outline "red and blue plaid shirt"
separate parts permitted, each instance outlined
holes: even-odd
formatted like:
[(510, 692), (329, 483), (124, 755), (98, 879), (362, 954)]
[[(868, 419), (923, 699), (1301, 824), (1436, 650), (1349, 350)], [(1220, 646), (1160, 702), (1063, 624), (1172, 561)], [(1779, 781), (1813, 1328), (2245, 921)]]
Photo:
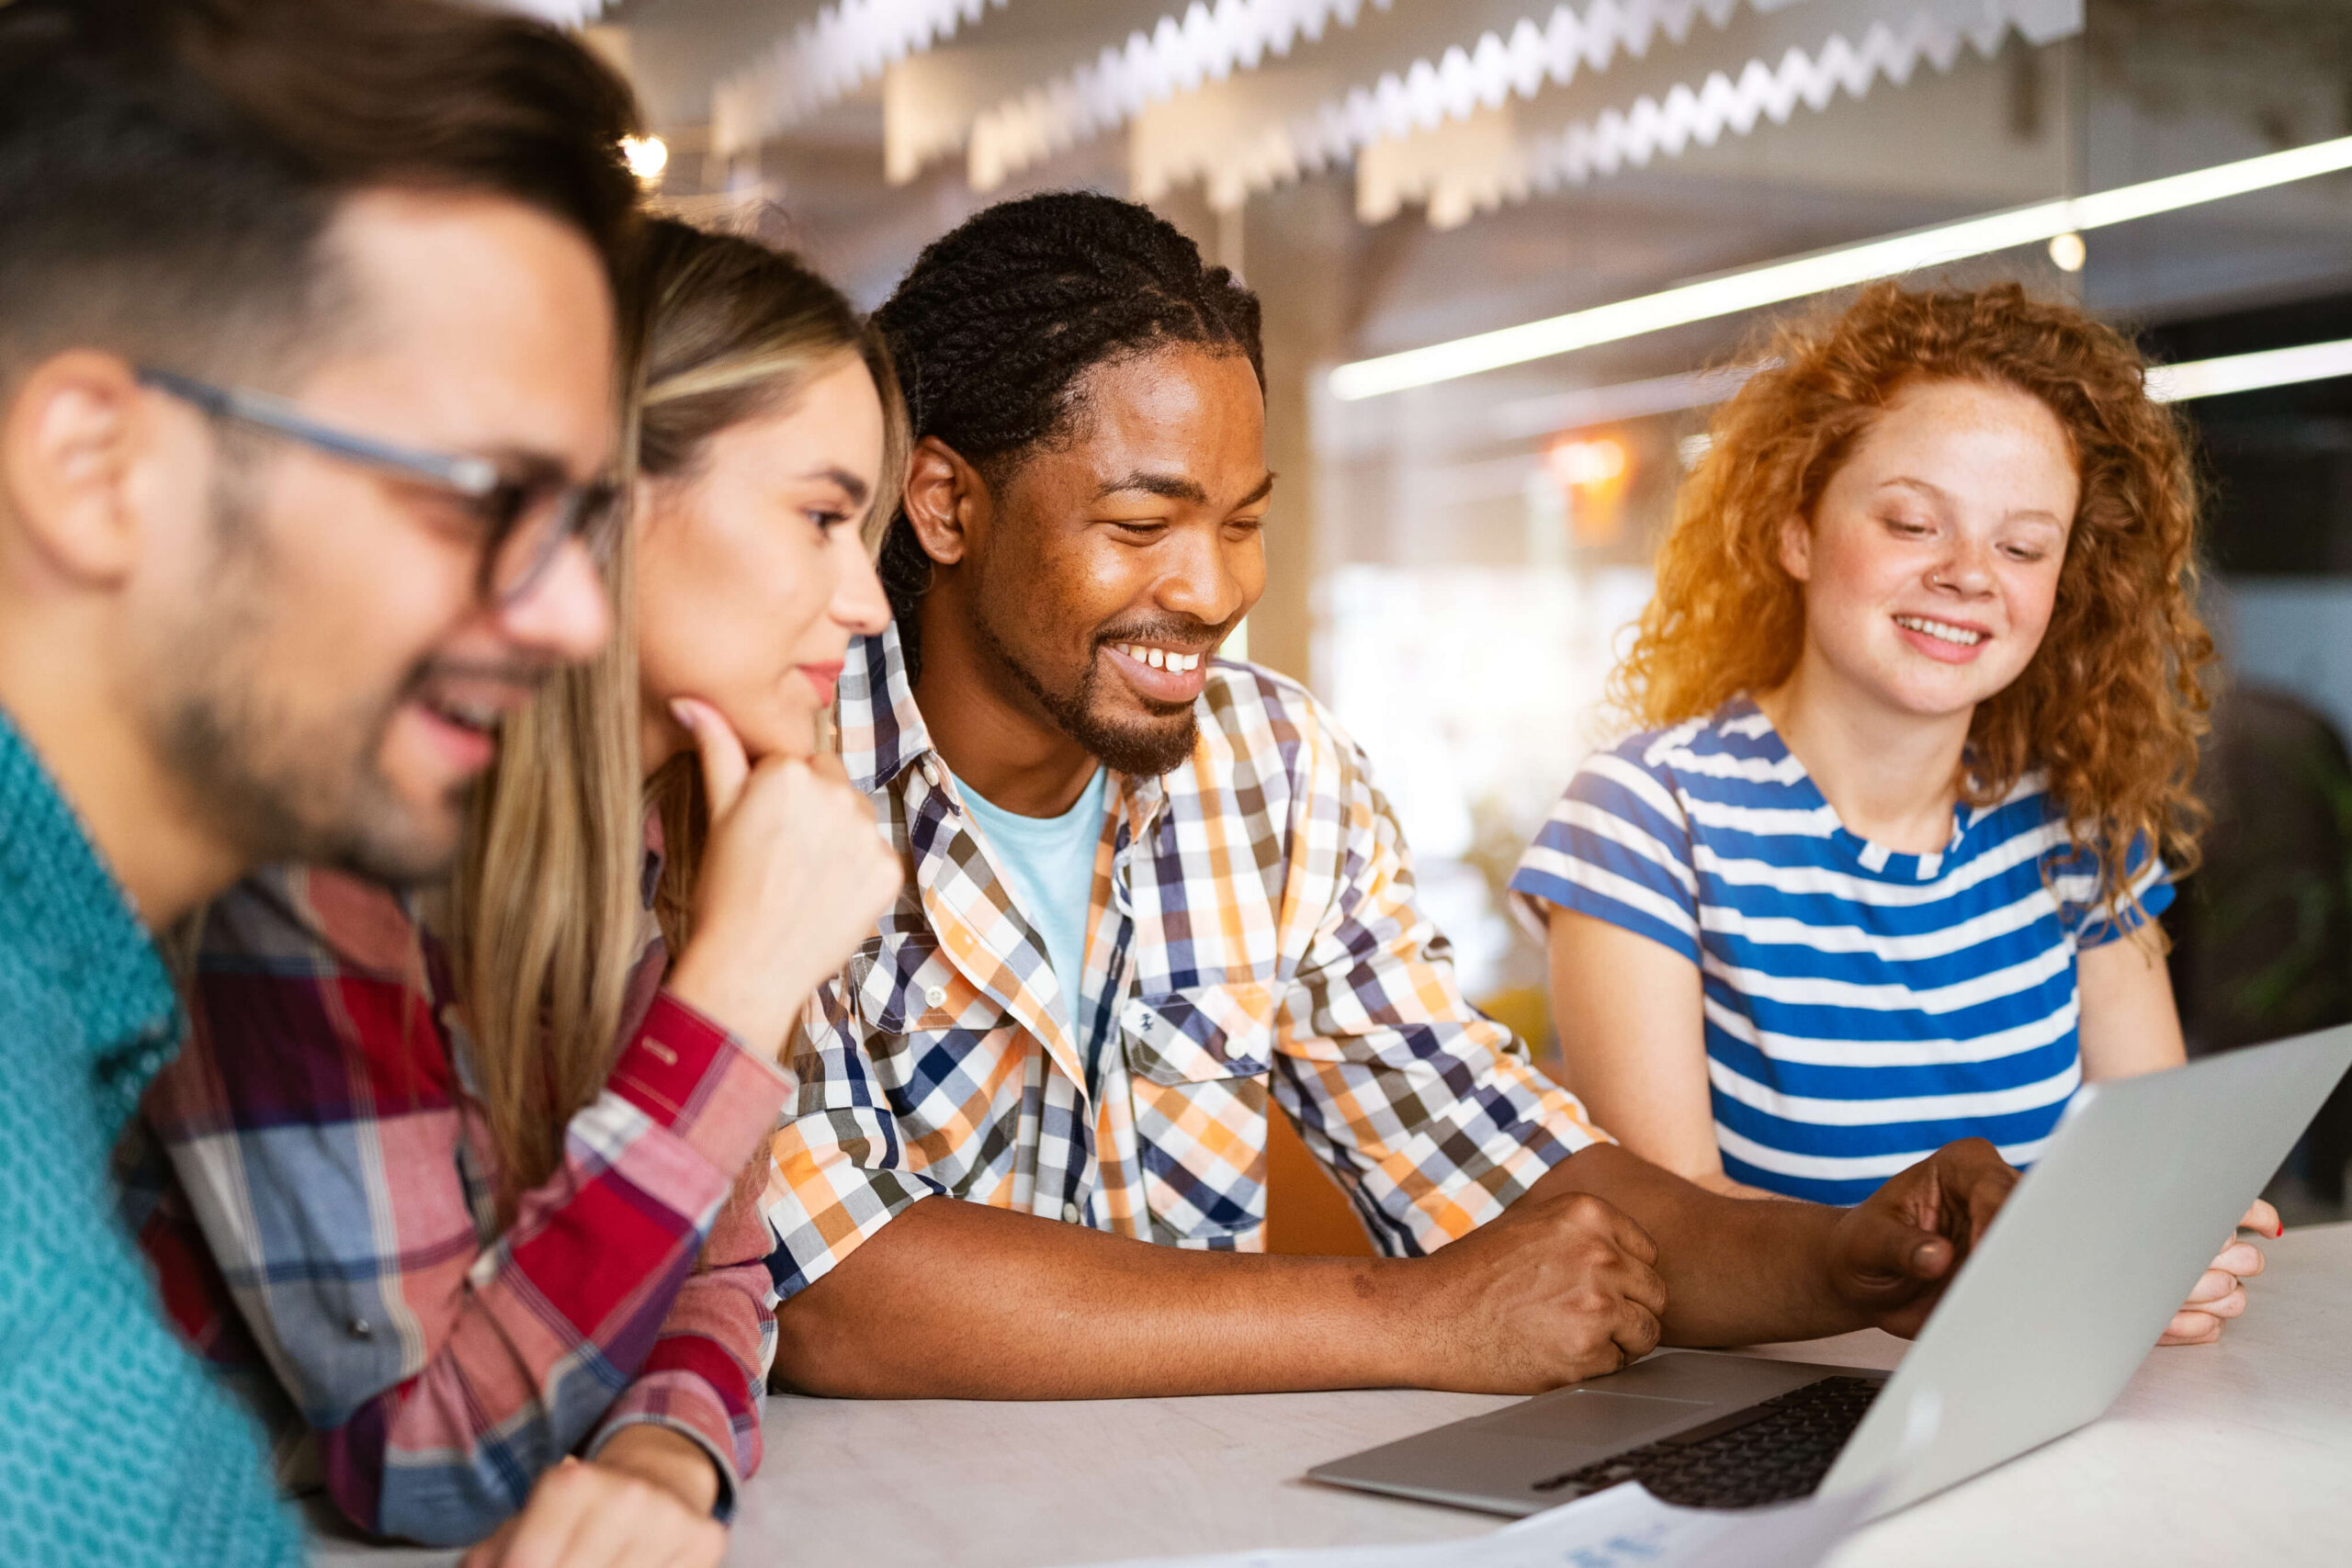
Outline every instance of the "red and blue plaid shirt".
[(667, 964), (649, 914), (621, 1046), (604, 1092), (566, 1126), (560, 1168), (499, 1224), (493, 1160), (442, 952), (391, 894), (328, 872), (279, 871), (245, 882), (209, 913), (195, 979), (191, 1039), (144, 1100), (151, 1151), (134, 1162), (135, 1220), (181, 1329), (293, 1432), (280, 1455), (297, 1481), (312, 1469), (353, 1522), (375, 1534), (450, 1544), (481, 1539), (520, 1506), (539, 1473), (570, 1452), (589, 1455), (626, 1425), (656, 1421), (707, 1450), (721, 1477), (721, 1516), (760, 1457), (759, 1408), (775, 1339), (767, 1233), (757, 1206), (763, 1145), (789, 1090), (786, 1075), (658, 987)]

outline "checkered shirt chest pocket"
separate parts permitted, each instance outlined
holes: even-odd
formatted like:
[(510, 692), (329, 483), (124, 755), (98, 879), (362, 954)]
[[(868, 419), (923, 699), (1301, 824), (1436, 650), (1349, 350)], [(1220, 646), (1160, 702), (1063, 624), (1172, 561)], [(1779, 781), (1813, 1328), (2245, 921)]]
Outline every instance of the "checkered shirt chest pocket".
[(986, 1200), (1010, 1180), (1014, 1147), (1007, 1130), (1017, 1126), (1024, 1086), (1039, 1069), (1023, 1061), (1029, 1050), (1023, 1026), (998, 1000), (977, 987), (952, 964), (927, 929), (870, 940), (849, 966), (852, 1004), (861, 1021), (872, 1071), (903, 1134), (907, 1163), (957, 1195)]
[(1155, 1240), (1208, 1248), (1253, 1245), (1264, 1225), (1269, 1077), (1275, 1043), (1275, 996), (1270, 986), (1232, 981), (1131, 998), (1121, 1011), (1122, 1034), (1145, 1176), (1145, 1200)]

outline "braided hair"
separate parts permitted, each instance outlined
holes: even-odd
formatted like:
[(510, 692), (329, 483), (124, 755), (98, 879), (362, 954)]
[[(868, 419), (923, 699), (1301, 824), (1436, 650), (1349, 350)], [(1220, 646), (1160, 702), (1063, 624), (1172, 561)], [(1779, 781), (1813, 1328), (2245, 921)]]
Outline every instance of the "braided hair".
[[(1225, 266), (1204, 267), (1195, 243), (1143, 206), (1091, 192), (1041, 194), (990, 207), (928, 246), (874, 319), (888, 339), (906, 396), (912, 440), (935, 435), (997, 485), (1034, 449), (1063, 434), (1081, 410), (1077, 384), (1088, 370), (1106, 362), (1172, 345), (1195, 345), (1244, 355), (1264, 387), (1259, 300)], [(933, 567), (901, 506), (886, 529), (878, 563), (911, 680), (921, 671), (916, 605), (930, 585)]]

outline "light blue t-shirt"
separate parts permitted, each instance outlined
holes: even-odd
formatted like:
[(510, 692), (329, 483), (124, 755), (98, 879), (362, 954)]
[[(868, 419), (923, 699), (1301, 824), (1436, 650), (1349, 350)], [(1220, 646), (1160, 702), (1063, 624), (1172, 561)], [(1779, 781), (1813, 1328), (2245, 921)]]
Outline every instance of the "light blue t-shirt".
[(1087, 926), (1097, 847), (1102, 834), (1108, 770), (1099, 766), (1071, 808), (1056, 818), (1044, 818), (1017, 815), (994, 805), (959, 780), (962, 797), (981, 827), (999, 872), (1007, 879), (1016, 905), (1045, 941), (1048, 959), (1059, 982), (1069, 1018), (1075, 1015), (1075, 999), (1082, 987)]

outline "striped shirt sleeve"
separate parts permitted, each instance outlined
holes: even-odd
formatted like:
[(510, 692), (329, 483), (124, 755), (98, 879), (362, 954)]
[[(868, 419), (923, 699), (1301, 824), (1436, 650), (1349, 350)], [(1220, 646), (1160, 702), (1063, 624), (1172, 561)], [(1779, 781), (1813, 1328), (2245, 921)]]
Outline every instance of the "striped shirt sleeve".
[(1521, 861), (1510, 884), (1513, 911), (1540, 941), (1553, 906), (1574, 910), (1654, 940), (1698, 964), (1700, 958), (1697, 881), (1691, 836), (1682, 804), (1665, 778), (1628, 747), (1589, 758), (1578, 770)]
[(2168, 908), (2176, 896), (2168, 869), (2143, 836), (2133, 843), (2123, 868), (2131, 897), (2120, 901), (2118, 909), (2111, 915), (2105, 901), (2103, 884), (2093, 871), (2074, 869), (2095, 864), (2088, 856), (2058, 859), (2052, 880), (2060, 898), (2060, 918), (2073, 936), (2078, 951), (2100, 947), (2135, 933)]

